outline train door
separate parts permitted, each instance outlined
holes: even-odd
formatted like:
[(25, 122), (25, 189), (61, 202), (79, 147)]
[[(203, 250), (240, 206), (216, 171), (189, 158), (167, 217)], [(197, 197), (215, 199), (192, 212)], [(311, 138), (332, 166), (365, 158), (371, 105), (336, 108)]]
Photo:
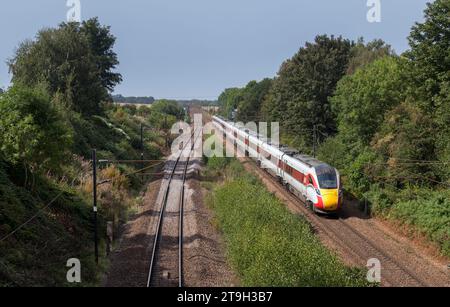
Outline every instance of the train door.
[(306, 185), (306, 197), (307, 199), (315, 204), (317, 203), (317, 195), (314, 187), (314, 183), (311, 175), (307, 175), (306, 177), (305, 175)]
[(249, 136), (250, 135), (246, 134), (245, 139), (245, 155), (246, 157), (250, 157), (249, 152), (249, 144), (250, 144), (249, 140)]
[(287, 161), (285, 159), (285, 154), (283, 154), (280, 158), (280, 162), (278, 167), (279, 171), (279, 175), (282, 180), (283, 184), (284, 183), (286, 182), (285, 171), (285, 166), (287, 165)]

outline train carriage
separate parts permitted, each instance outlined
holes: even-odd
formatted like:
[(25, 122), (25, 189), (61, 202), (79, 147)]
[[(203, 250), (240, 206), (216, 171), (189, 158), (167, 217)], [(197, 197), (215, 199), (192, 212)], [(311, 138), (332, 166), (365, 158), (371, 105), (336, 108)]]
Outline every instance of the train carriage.
[(230, 138), (239, 150), (257, 161), (258, 165), (268, 171), (271, 175), (275, 177), (303, 202), (308, 205), (314, 212), (329, 213), (336, 213), (342, 208), (342, 192), (339, 172), (334, 168), (325, 163), (306, 155), (299, 154), (296, 150), (283, 146), (278, 147), (273, 145), (270, 140), (259, 135), (255, 132), (247, 130), (223, 119), (223, 118), (215, 116), (213, 122), (217, 128)]

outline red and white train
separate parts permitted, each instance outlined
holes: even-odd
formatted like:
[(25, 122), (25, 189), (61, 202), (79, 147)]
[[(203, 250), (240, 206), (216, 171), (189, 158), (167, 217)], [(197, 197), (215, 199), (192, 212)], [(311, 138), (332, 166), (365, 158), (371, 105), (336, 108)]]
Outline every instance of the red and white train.
[(223, 133), (223, 136), (232, 141), (237, 150), (256, 160), (259, 166), (267, 170), (270, 174), (276, 178), (302, 201), (306, 204), (315, 212), (330, 214), (337, 214), (342, 207), (343, 199), (339, 172), (329, 165), (309, 156), (300, 154), (296, 151), (285, 146), (273, 146), (269, 140), (253, 132), (214, 115), (213, 122), (216, 128)]

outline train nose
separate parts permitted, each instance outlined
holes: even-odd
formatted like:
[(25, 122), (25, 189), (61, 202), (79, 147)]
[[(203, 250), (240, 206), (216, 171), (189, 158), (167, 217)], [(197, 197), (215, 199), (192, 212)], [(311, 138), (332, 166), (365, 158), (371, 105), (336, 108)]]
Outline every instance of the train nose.
[(328, 211), (330, 211), (337, 210), (339, 205), (339, 193), (337, 189), (332, 189), (334, 190), (321, 190), (322, 197), (323, 199), (324, 209)]

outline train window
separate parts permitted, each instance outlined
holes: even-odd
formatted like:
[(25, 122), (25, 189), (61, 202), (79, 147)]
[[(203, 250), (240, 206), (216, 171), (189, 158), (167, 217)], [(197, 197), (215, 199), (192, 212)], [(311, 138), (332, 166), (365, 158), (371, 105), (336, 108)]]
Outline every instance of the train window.
[(309, 184), (314, 185), (313, 181), (311, 176), (308, 176), (309, 182)]
[(319, 183), (320, 188), (325, 189), (337, 189), (337, 179), (336, 170), (333, 168), (327, 165), (321, 165), (315, 168)]
[(286, 172), (290, 175), (292, 175), (293, 171), (293, 168), (291, 166), (287, 165), (286, 166)]

